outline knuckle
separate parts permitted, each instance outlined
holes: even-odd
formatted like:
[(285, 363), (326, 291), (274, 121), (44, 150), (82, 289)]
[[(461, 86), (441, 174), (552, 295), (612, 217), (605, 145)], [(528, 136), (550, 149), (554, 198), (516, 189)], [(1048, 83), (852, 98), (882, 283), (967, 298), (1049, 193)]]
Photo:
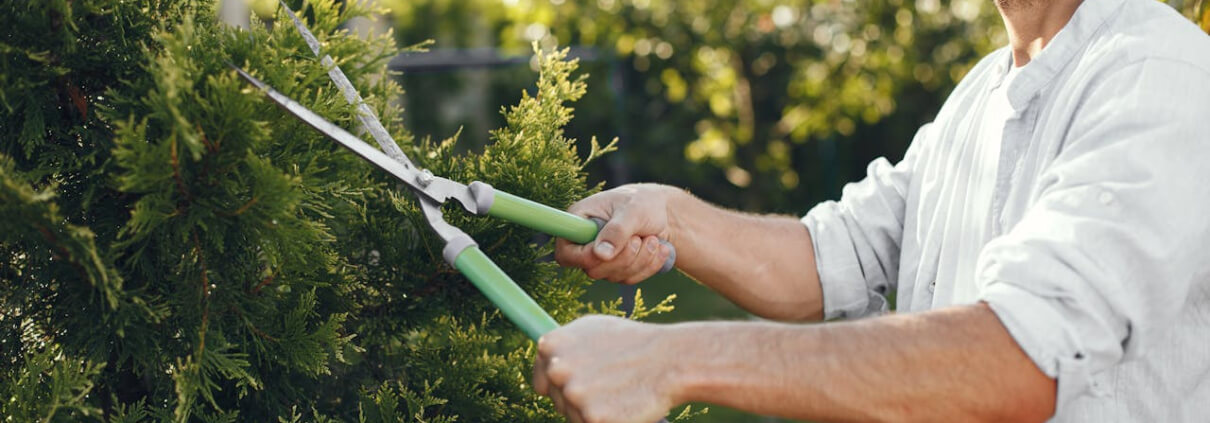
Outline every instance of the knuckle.
[(592, 209), (592, 205), (600, 200), (600, 194), (595, 194), (597, 195), (590, 196), (574, 203), (568, 207), (568, 212), (573, 214), (582, 215), (588, 210)]
[(616, 202), (613, 195), (610, 191), (606, 191), (592, 195), (574, 203), (567, 208), (569, 213), (585, 217), (604, 214), (603, 212), (608, 210), (610, 204)]
[(618, 232), (625, 235), (630, 235), (634, 234), (637, 226), (638, 226), (641, 216), (637, 216), (632, 213), (627, 213), (611, 222), (616, 222), (615, 227)]
[(628, 248), (631, 252), (633, 257), (640, 257), (643, 253), (643, 241), (641, 237), (637, 236), (632, 236), (628, 243)]
[(582, 246), (559, 240), (554, 252), (554, 259), (560, 266), (569, 267), (585, 268), (589, 263), (586, 257), (590, 256)]
[(652, 236), (647, 236), (644, 240), (644, 247), (646, 250), (654, 255), (659, 252), (660, 248), (660, 240), (658, 236), (650, 235)]
[(628, 237), (634, 233), (634, 228), (636, 224), (635, 220), (630, 213), (622, 212), (615, 212), (601, 229), (601, 235), (611, 238), (623, 238)]
[(580, 383), (569, 383), (563, 388), (562, 392), (565, 400), (575, 406), (582, 406), (587, 399), (588, 392), (586, 387)]
[(609, 275), (605, 270), (598, 266), (591, 269), (587, 269), (585, 272), (590, 278), (595, 279), (604, 279)]
[(572, 264), (568, 256), (568, 252), (562, 247), (556, 247), (554, 258), (557, 264), (563, 267), (571, 267)]
[(537, 342), (537, 351), (540, 356), (544, 356), (548, 355), (552, 353), (554, 348), (551, 339), (550, 334), (547, 334), (540, 337)]
[(555, 355), (562, 343), (561, 340), (562, 336), (555, 332), (550, 332), (539, 338), (537, 348), (540, 355), (549, 357)]
[(566, 364), (566, 361), (555, 358), (551, 360), (548, 365), (547, 372), (548, 379), (557, 386), (564, 386), (570, 379), (572, 375), (572, 367)]
[(635, 248), (631, 248), (630, 244), (625, 244), (622, 251), (610, 262), (611, 267), (623, 269), (623, 270), (633, 265), (638, 253)]
[(573, 250), (567, 249), (556, 249), (554, 258), (557, 264), (563, 267), (583, 267), (583, 261)]
[(579, 215), (583, 216), (585, 208), (587, 207), (583, 204), (589, 199), (585, 199), (577, 202), (568, 207), (567, 211), (572, 214)]

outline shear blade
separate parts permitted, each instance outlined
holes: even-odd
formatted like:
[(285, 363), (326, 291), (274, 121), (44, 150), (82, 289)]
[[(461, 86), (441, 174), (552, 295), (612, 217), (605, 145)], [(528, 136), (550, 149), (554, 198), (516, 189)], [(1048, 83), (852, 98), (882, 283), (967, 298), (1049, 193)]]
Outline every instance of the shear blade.
[[(232, 66), (241, 77), (262, 90), (271, 100), (296, 117), (380, 168), (395, 176), (415, 191), (431, 197), (420, 184), (421, 172), (417, 171), (414, 166), (396, 161), (335, 124), (328, 121), (322, 117), (252, 76), (240, 68), (233, 65)], [(431, 198), (435, 201), (441, 202), (441, 199)]]

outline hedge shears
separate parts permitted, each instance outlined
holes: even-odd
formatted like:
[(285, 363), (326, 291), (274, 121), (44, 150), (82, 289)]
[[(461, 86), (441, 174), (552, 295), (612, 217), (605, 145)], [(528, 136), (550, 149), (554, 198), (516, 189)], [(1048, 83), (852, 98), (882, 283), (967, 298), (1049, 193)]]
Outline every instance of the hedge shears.
[[(230, 65), (241, 77), (260, 89), (274, 102), (296, 117), (396, 178), (414, 192), (426, 221), (444, 242), (443, 258), (464, 275), (510, 320), (533, 340), (558, 327), (558, 323), (528, 295), (480, 249), (468, 234), (444, 221), (441, 206), (452, 199), (469, 213), (496, 217), (580, 244), (592, 243), (605, 221), (584, 218), (495, 189), (487, 183), (476, 181), (466, 185), (435, 175), (426, 169), (418, 169), (402, 151), (330, 56), (320, 54), (320, 43), (291, 10), (282, 2), (284, 8), (313, 52), (328, 69), (328, 74), (348, 101), (357, 108), (357, 119), (384, 150), (380, 151), (347, 131), (317, 114), (234, 65)], [(660, 272), (672, 269), (675, 259), (675, 250), (665, 241), (672, 253)]]

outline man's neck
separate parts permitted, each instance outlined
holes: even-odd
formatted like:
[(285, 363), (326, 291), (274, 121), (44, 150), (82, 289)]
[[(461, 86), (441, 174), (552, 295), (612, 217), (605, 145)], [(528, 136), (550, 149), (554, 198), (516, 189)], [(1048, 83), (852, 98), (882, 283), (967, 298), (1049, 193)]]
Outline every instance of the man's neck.
[(1005, 23), (1013, 53), (1014, 65), (1020, 67), (1031, 61), (1069, 21), (1082, 0), (994, 0)]

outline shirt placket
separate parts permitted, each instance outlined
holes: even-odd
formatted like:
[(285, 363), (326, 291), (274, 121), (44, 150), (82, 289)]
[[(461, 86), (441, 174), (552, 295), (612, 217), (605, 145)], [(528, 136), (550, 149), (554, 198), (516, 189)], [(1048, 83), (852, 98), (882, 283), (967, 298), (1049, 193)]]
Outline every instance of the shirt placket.
[(1034, 119), (1037, 111), (1031, 105), (1036, 103), (1032, 97), (1020, 110), (1015, 110), (1013, 115), (1006, 121), (1002, 137), (995, 183), (989, 215), (991, 222), (991, 237), (1003, 235), (1011, 224), (1005, 214), (1006, 208), (1014, 181), (1018, 177), (1034, 131)]

